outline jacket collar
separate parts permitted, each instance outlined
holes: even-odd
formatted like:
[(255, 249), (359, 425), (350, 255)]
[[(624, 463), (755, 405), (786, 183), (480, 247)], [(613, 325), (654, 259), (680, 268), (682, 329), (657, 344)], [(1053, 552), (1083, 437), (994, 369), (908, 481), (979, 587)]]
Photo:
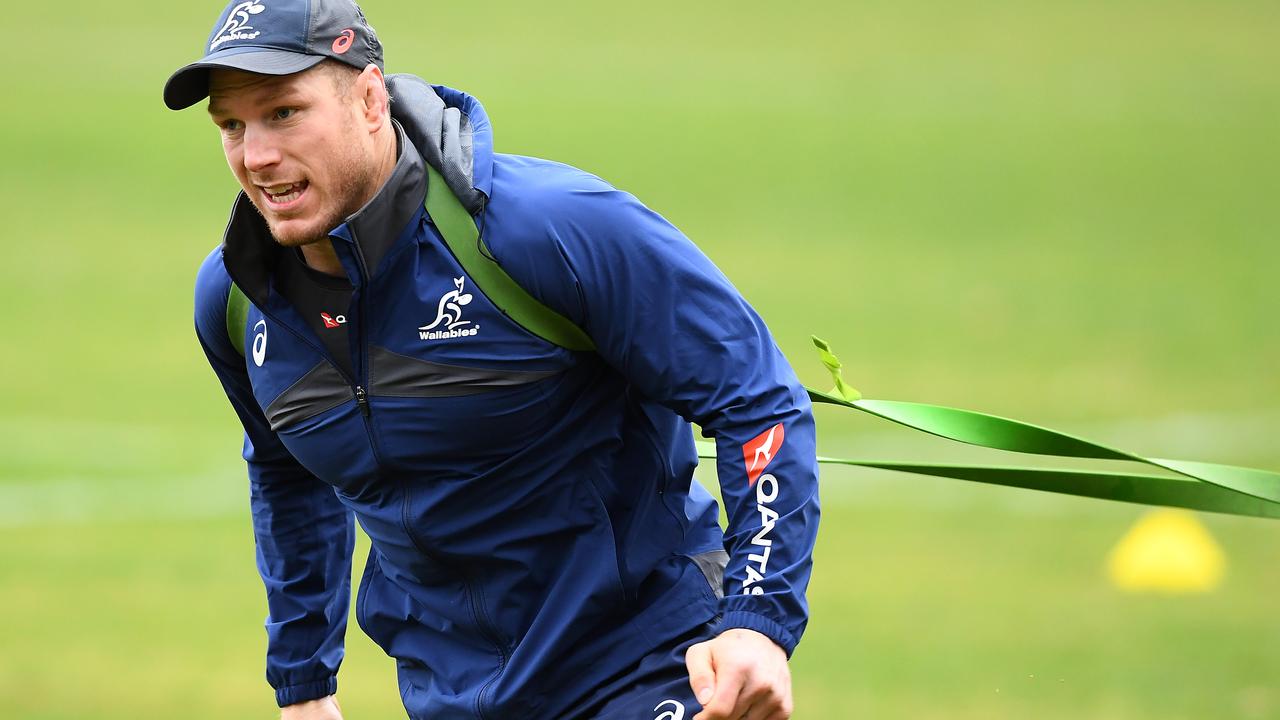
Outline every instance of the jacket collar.
[(448, 87), (430, 84), (418, 77), (406, 74), (387, 75), (387, 86), (392, 98), (390, 110), (393, 118), (401, 123), (406, 135), (428, 164), (440, 171), (455, 196), (472, 215), (481, 211), (491, 191), (493, 158), (492, 131), (486, 112), (478, 100), (463, 92)]
[[(362, 277), (357, 269), (362, 267), (368, 275), (373, 275), (405, 226), (422, 206), (427, 182), (423, 159), (398, 122), (393, 120), (398, 146), (398, 158), (389, 178), (369, 202), (328, 233), (354, 285), (362, 285), (368, 278)], [(224, 236), (223, 249), (224, 263), (233, 280), (257, 306), (264, 306), (269, 294), (270, 278), (283, 248), (272, 238), (265, 220), (242, 190), (236, 198)]]

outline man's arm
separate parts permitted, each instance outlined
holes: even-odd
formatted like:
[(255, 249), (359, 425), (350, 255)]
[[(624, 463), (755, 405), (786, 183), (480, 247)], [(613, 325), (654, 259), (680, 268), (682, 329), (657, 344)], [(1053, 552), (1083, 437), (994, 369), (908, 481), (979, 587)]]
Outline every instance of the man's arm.
[[(808, 619), (806, 593), (819, 515), (813, 418), (807, 395), (760, 318), (725, 277), (682, 233), (636, 200), (596, 179), (577, 177), (568, 192), (557, 192), (553, 179), (541, 185), (549, 232), (558, 243), (558, 258), (499, 258), (519, 282), (586, 329), (603, 357), (648, 396), (667, 405), (717, 439), (719, 476), (729, 521), (725, 541), (730, 558), (725, 577), (720, 636), (706, 651), (714, 687), (713, 709), (704, 718), (739, 717), (749, 708), (763, 717), (789, 714), (790, 690), (785, 661), (797, 644)], [(565, 268), (561, 279), (545, 271), (547, 264)], [(544, 269), (532, 274), (520, 270), (540, 263)], [(722, 693), (735, 693), (720, 710)]]
[(252, 393), (243, 358), (230, 343), (226, 323), (226, 299), (230, 283), (223, 269), (219, 250), (204, 262), (197, 279), (195, 311), (197, 337), (245, 431), (243, 453), (248, 469), (257, 566), (267, 592), (269, 614), (266, 624), (268, 639), (266, 676), (281, 707), (329, 696), (336, 692), (336, 673), (341, 662), (350, 594), (351, 556), (354, 544), (354, 526), (350, 513), (340, 503), (332, 489), (298, 464), (271, 430)]

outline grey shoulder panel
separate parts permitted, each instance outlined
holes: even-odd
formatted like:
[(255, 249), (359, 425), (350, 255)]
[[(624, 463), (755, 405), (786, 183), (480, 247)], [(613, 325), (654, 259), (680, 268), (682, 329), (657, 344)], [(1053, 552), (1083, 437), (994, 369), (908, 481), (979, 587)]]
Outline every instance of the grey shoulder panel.
[(370, 348), (369, 361), (370, 394), (376, 396), (411, 397), (443, 397), (472, 395), (503, 388), (533, 383), (555, 375), (558, 371), (526, 371), (483, 369), (434, 363), (402, 355), (383, 348), (374, 346)]
[(723, 550), (713, 550), (695, 555), (688, 556), (702, 572), (715, 596), (722, 599), (724, 597), (723, 582), (724, 572), (729, 559), (728, 553)]
[[(375, 397), (446, 397), (472, 395), (536, 382), (555, 375), (559, 371), (524, 371), (475, 368), (434, 363), (402, 355), (380, 347), (370, 347), (369, 362), (369, 393)], [(323, 360), (279, 395), (264, 411), (272, 430), (276, 431), (315, 416), (354, 399), (352, 387), (331, 363)]]
[(275, 431), (324, 412), (345, 402), (355, 400), (350, 386), (333, 365), (323, 360), (277, 397), (264, 411), (271, 429)]

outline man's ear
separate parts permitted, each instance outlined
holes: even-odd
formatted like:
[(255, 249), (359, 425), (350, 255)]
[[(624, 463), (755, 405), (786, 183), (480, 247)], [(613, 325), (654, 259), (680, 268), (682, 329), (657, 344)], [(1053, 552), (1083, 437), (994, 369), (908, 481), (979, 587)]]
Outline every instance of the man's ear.
[(362, 115), (370, 131), (374, 131), (384, 126), (389, 120), (389, 105), (390, 99), (386, 87), (384, 75), (377, 65), (371, 63), (365, 67), (358, 77), (355, 84), (355, 91), (358, 95), (357, 101), (361, 103)]

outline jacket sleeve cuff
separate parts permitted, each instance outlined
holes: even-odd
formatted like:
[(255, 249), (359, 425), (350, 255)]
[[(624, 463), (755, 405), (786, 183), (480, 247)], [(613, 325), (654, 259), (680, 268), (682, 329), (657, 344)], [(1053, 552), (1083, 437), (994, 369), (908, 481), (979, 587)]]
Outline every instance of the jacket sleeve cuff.
[(279, 707), (300, 703), (337, 694), (337, 683), (336, 676), (329, 676), (327, 678), (295, 685), (284, 686), (276, 689), (276, 700)]
[(724, 614), (713, 627), (714, 631), (717, 635), (731, 629), (746, 629), (758, 632), (768, 637), (784, 650), (789, 660), (798, 642), (798, 640), (785, 627), (770, 618), (754, 613), (739, 611), (732, 611)]

